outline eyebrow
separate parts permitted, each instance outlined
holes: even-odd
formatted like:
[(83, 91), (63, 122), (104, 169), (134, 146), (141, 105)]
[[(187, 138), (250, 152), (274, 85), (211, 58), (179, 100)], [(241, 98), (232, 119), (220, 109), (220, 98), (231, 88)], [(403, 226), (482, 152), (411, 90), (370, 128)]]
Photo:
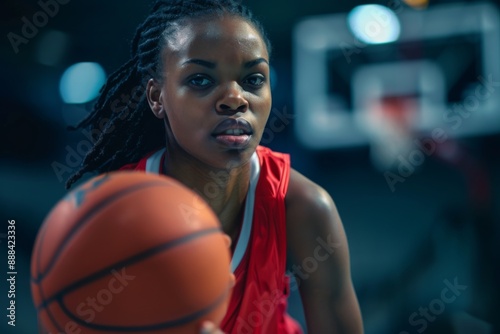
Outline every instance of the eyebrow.
[[(211, 69), (215, 69), (217, 65), (216, 63), (200, 59), (192, 58), (182, 63), (182, 65), (191, 64), (196, 64)], [(255, 66), (263, 62), (269, 65), (268, 61), (266, 59), (262, 58), (257, 58), (257, 59), (246, 62), (244, 65), (245, 68), (250, 68)]]
[(258, 58), (258, 59), (253, 60), (245, 63), (244, 66), (246, 68), (250, 68), (259, 64), (263, 62), (269, 65), (268, 61), (266, 59), (262, 58)]
[(216, 67), (216, 63), (200, 59), (191, 58), (193, 59), (189, 59), (181, 64), (184, 65), (182, 66), (189, 64), (196, 64), (201, 66), (206, 67), (210, 69), (214, 69)]

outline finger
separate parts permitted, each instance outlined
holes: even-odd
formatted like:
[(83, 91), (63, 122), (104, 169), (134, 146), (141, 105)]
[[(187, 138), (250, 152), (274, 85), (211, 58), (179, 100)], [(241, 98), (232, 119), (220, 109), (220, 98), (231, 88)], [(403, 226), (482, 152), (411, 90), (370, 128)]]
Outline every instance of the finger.
[(235, 276), (232, 272), (230, 275), (230, 288), (233, 288), (234, 287), (236, 282)]
[(223, 236), (227, 247), (230, 248), (232, 242), (230, 237), (226, 234), (223, 235)]
[(216, 326), (211, 322), (207, 321), (202, 324), (201, 334), (224, 334), (221, 330), (216, 328)]

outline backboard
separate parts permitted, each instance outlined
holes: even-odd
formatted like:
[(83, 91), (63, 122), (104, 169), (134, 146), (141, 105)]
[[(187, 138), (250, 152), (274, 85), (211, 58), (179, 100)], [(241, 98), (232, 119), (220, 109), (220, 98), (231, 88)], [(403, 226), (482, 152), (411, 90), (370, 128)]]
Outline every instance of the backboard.
[[(395, 41), (381, 44), (367, 44), (357, 39), (349, 27), (347, 14), (328, 15), (309, 18), (297, 24), (294, 33), (294, 93), (296, 118), (295, 131), (301, 143), (312, 149), (327, 149), (358, 146), (369, 144), (373, 138), (376, 125), (370, 115), (372, 111), (389, 100), (402, 97), (411, 105), (414, 131), (420, 134), (429, 133), (440, 127), (450, 136), (470, 136), (500, 132), (500, 19), (496, 7), (489, 3), (469, 3), (432, 6), (424, 10), (416, 10), (401, 4), (393, 9), (400, 23), (400, 35)], [(366, 26), (384, 25), (384, 16), (373, 16)]]

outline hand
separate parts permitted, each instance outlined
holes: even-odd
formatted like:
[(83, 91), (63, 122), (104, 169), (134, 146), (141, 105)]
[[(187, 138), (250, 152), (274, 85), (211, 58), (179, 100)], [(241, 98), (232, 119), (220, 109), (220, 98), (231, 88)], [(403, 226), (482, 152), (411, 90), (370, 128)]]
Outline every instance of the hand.
[(212, 322), (207, 321), (202, 324), (202, 328), (201, 329), (200, 334), (224, 334), (224, 332), (215, 326)]

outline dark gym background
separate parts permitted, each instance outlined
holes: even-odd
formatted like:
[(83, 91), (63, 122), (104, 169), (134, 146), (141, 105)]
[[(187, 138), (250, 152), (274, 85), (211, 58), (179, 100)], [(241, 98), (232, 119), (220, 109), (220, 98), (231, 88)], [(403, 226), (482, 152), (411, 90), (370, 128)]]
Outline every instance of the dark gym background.
[[(382, 174), (371, 166), (367, 147), (316, 152), (307, 149), (296, 141), (291, 123), (268, 144), (272, 149), (291, 153), (293, 166), (329, 191), (336, 203), (344, 223), (350, 244), (353, 277), (362, 310), (366, 334), (407, 333), (493, 333), (493, 322), (498, 320), (495, 313), (499, 305), (499, 242), (500, 138), (498, 134), (465, 138), (458, 140), (468, 153), (464, 161), (451, 164), (436, 156), (430, 157), (417, 172), (391, 192)], [(19, 0), (3, 0), (0, 9), (1, 37), (0, 88), (0, 260), (0, 287), (0, 333), (36, 333), (36, 314), (31, 300), (29, 266), (32, 247), (38, 228), (51, 207), (67, 192), (51, 166), (55, 162), (64, 163), (68, 153), (67, 146), (74, 147), (83, 139), (81, 133), (71, 133), (65, 130), (67, 123), (78, 119), (85, 111), (86, 106), (70, 107), (62, 102), (58, 88), (60, 76), (68, 66), (77, 62), (88, 61), (100, 63), (108, 74), (129, 59), (129, 41), (138, 25), (146, 15), (149, 1), (67, 1), (41, 31), (15, 53), (6, 36), (10, 31), (19, 32), (23, 16), (31, 17), (39, 8), (37, 1)], [(274, 47), (272, 63), (276, 71), (277, 84), (273, 92), (273, 106), (281, 110), (286, 107), (293, 114), (292, 28), (301, 18), (313, 15), (347, 12), (364, 1), (284, 0), (246, 2), (266, 27)], [(10, 218), (16, 220), (16, 327), (7, 326), (7, 249), (6, 244), (7, 222)], [(37, 63), (37, 47), (43, 32), (51, 30), (62, 31), (70, 37), (68, 46), (58, 62), (50, 66)], [(411, 315), (433, 305), (447, 284), (455, 281), (468, 287), (442, 312), (416, 325), (410, 321)], [(290, 312), (303, 322), (296, 293), (290, 300)], [(429, 1), (431, 6), (453, 1)], [(413, 319), (427, 319), (421, 315)], [(385, 5), (389, 2), (373, 1)]]

